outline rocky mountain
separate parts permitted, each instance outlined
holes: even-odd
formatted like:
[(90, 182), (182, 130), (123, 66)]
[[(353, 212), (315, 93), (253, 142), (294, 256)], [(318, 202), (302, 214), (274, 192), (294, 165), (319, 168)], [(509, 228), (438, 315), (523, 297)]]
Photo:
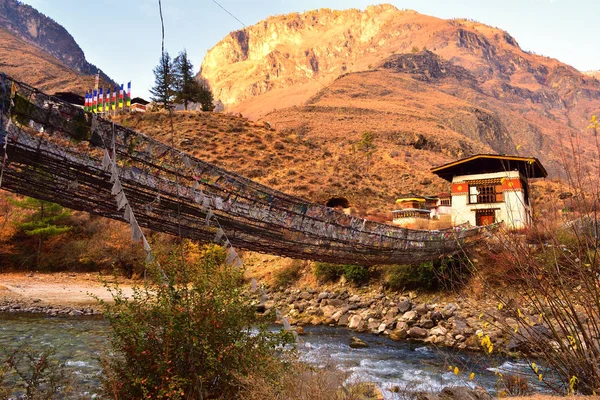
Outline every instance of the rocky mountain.
[(600, 80), (600, 70), (594, 70), (590, 71), (585, 71), (584, 74), (595, 78)]
[[(57, 22), (41, 13), (32, 7), (15, 0), (0, 0), (0, 27), (5, 29), (19, 39), (39, 48), (46, 53), (54, 57), (71, 69), (85, 75), (95, 74), (98, 68), (86, 60), (84, 53), (69, 32)], [(103, 78), (108, 81), (112, 81), (105, 74), (101, 72)]]
[[(365, 131), (372, 131), (380, 144), (381, 157), (397, 159), (396, 154), (405, 154), (406, 160), (399, 164), (411, 176), (426, 175), (431, 165), (480, 152), (506, 153), (538, 156), (556, 177), (566, 161), (565, 148), (584, 156), (593, 148), (592, 133), (585, 130), (588, 120), (600, 107), (600, 81), (556, 60), (526, 52), (519, 47), (517, 40), (504, 31), (468, 20), (445, 20), (385, 5), (359, 10), (333, 11), (328, 9), (271, 17), (255, 25), (228, 35), (206, 54), (200, 74), (210, 85), (214, 93), (229, 109), (254, 118), (263, 118), (281, 130), (300, 130), (313, 140), (335, 141), (349, 149)], [(419, 162), (414, 156), (415, 150), (426, 152)]]

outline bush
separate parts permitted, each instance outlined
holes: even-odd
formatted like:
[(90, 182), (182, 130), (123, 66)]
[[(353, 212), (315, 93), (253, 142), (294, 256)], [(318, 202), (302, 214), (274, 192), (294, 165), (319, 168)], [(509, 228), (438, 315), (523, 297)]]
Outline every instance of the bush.
[(427, 290), (446, 289), (456, 289), (463, 285), (469, 276), (469, 265), (465, 258), (458, 256), (451, 256), (435, 261), (425, 262), (415, 265), (394, 265), (387, 267), (385, 275), (385, 283), (386, 287), (392, 290), (402, 290), (423, 289)]
[(53, 349), (35, 349), (25, 346), (20, 346), (9, 351), (3, 350), (0, 355), (0, 399), (18, 398), (29, 399), (62, 399), (73, 389), (69, 383), (64, 362), (59, 361)]
[(334, 282), (340, 279), (344, 272), (344, 266), (342, 265), (327, 263), (317, 262), (314, 267), (313, 272), (315, 276), (319, 283)]
[(368, 282), (369, 278), (369, 271), (368, 267), (361, 266), (357, 265), (344, 265), (344, 271), (343, 275), (348, 281), (356, 285), (362, 284)]
[(253, 374), (260, 374), (282, 350), (282, 346), (291, 341), (291, 335), (284, 333), (272, 333), (261, 327), (253, 308), (243, 297), (242, 272), (224, 264), (222, 252), (208, 251), (189, 269), (180, 261), (181, 255), (171, 258), (165, 263), (166, 283), (161, 273), (153, 272), (153, 278), (140, 287), (135, 287), (131, 296), (126, 298), (118, 286), (107, 286), (113, 296), (114, 303), (101, 302), (105, 317), (111, 325), (111, 342), (113, 351), (103, 363), (103, 388), (108, 396), (121, 399), (237, 398), (243, 381)]
[(279, 270), (274, 273), (274, 279), (273, 284), (275, 288), (286, 287), (297, 281), (301, 277), (302, 263), (298, 261), (293, 261), (292, 263)]

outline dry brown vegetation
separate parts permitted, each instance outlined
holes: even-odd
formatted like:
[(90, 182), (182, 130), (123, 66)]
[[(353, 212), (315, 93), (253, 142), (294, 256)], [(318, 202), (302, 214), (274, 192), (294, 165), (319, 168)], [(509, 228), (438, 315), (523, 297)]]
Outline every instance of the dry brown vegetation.
[(93, 88), (95, 76), (86, 76), (74, 71), (52, 56), (37, 47), (17, 38), (4, 29), (0, 27), (0, 71), (16, 79), (27, 83), (41, 90), (51, 94), (58, 92), (73, 92), (83, 96), (86, 90)]

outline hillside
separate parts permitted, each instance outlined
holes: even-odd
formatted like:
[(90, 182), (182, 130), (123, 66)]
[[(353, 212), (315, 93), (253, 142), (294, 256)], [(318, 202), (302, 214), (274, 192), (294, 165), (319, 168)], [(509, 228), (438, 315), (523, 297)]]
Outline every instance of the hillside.
[[(355, 140), (364, 131), (373, 131), (380, 140), (380, 145), (388, 147), (387, 157), (398, 150), (383, 138), (389, 138), (409, 154), (401, 165), (410, 176), (426, 175), (430, 166), (481, 151), (538, 156), (554, 176), (558, 176), (565, 159), (564, 148), (571, 147), (570, 139), (582, 133), (581, 141), (574, 149), (583, 154), (592, 146), (592, 135), (585, 131), (589, 118), (600, 109), (600, 82), (556, 60), (522, 51), (515, 39), (502, 30), (467, 20), (445, 20), (395, 8), (389, 4), (360, 10), (333, 11), (328, 9), (271, 17), (249, 28), (231, 33), (208, 52), (200, 72), (230, 111), (239, 112), (252, 118), (263, 118), (282, 131), (301, 127), (324, 140)], [(427, 153), (422, 163), (410, 147), (411, 137), (415, 135), (428, 145), (416, 144)]]
[(77, 73), (52, 56), (43, 52), (38, 48), (19, 39), (4, 29), (0, 28), (0, 71), (51, 94), (60, 91), (71, 91), (83, 95), (86, 90), (94, 86), (94, 76)]
[[(59, 60), (62, 64), (75, 71), (84, 75), (96, 74), (98, 68), (86, 60), (84, 53), (75, 40), (65, 28), (52, 19), (39, 12), (34, 8), (15, 0), (0, 0), (0, 26), (16, 37), (36, 47)], [(100, 73), (105, 80), (111, 81), (105, 74)]]

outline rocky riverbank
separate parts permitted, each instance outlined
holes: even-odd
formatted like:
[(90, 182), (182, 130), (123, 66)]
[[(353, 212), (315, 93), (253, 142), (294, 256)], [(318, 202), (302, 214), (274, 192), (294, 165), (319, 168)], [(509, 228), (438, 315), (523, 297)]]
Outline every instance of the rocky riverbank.
[(297, 289), (288, 289), (281, 291), (265, 291), (257, 305), (257, 311), (265, 313), (274, 308), (292, 324), (301, 327), (305, 325), (324, 325), (344, 327), (355, 331), (387, 336), (395, 340), (412, 340), (465, 350), (481, 351), (481, 336), (487, 334), (496, 349), (508, 352), (516, 350), (519, 344), (515, 337), (510, 337), (494, 325), (500, 323), (505, 326), (515, 323), (493, 304), (485, 301), (474, 301), (458, 297), (450, 301), (441, 301), (435, 298), (429, 299), (413, 292), (393, 294), (386, 294), (375, 289), (363, 291), (337, 287), (329, 290), (316, 290), (311, 288)]

